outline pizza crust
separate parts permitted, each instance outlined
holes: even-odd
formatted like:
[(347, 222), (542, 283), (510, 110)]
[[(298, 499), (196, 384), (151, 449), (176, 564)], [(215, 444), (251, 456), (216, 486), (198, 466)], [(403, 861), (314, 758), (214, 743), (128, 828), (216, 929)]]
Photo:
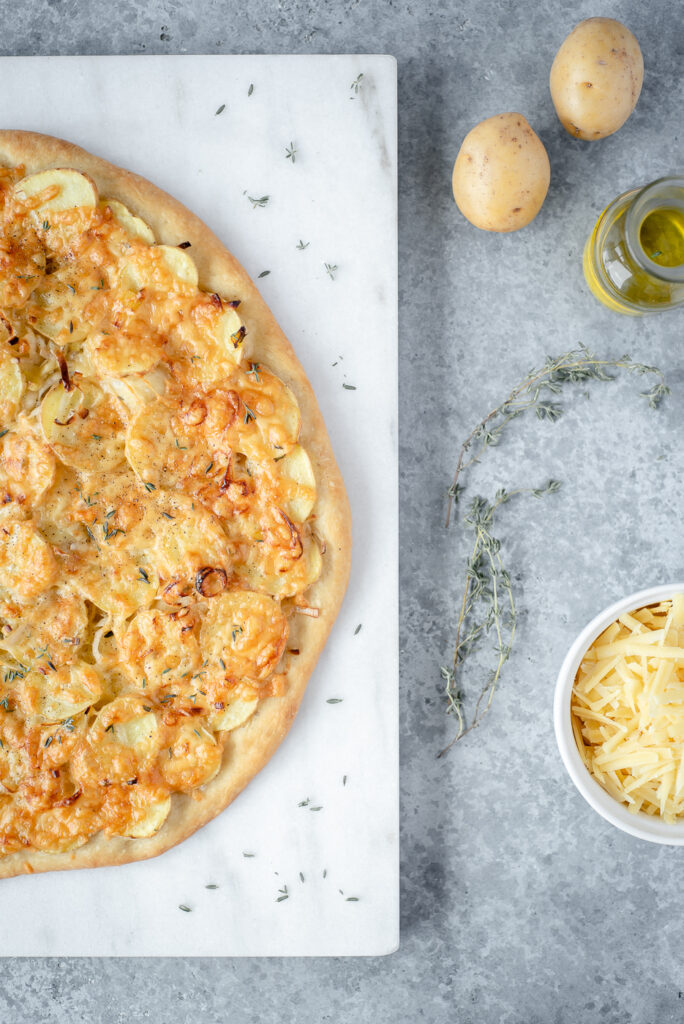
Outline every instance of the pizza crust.
[(53, 167), (71, 167), (90, 175), (103, 197), (119, 200), (151, 226), (159, 242), (174, 245), (189, 240), (203, 290), (241, 299), (240, 316), (248, 330), (245, 346), (251, 359), (262, 361), (293, 390), (302, 411), (301, 442), (311, 457), (318, 488), (315, 531), (324, 546), (323, 569), (319, 578), (306, 592), (307, 602), (321, 611), (318, 618), (295, 614), (290, 623), (289, 647), (300, 648), (300, 656), (291, 658), (285, 695), (261, 700), (254, 716), (227, 737), (221, 769), (212, 781), (192, 796), (173, 794), (171, 812), (161, 830), (150, 838), (132, 839), (97, 834), (82, 847), (64, 853), (16, 852), (0, 860), (0, 878), (41, 871), (117, 865), (157, 856), (184, 840), (226, 808), (274, 754), (293, 722), (308, 681), (332, 627), (346, 591), (351, 561), (351, 517), (345, 488), (313, 390), (293, 350), (248, 274), (207, 226), (174, 198), (138, 175), (115, 166), (69, 142), (40, 134), (15, 130), (0, 130), (0, 164), (25, 165), (27, 174)]

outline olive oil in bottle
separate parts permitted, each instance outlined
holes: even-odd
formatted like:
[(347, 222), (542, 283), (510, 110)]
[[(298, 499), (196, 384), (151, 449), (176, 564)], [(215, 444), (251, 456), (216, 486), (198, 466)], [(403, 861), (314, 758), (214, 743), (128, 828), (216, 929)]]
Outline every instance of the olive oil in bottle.
[(684, 177), (670, 177), (660, 179), (648, 186), (631, 190), (618, 197), (601, 214), (586, 245), (584, 255), (584, 274), (590, 289), (599, 300), (613, 310), (631, 315), (641, 315), (675, 307), (684, 304)]
[(639, 238), (641, 247), (655, 263), (662, 267), (676, 267), (684, 265), (684, 209), (674, 206), (655, 209), (647, 215), (641, 225)]

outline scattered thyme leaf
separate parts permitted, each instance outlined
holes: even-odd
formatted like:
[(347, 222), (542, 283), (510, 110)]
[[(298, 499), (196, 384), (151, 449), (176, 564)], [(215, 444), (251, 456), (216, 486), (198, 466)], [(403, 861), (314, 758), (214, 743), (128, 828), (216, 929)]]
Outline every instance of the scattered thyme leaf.
[(184, 904), (178, 905), (178, 909), (184, 912), (188, 913), (192, 912), (190, 907)]
[(263, 270), (258, 276), (259, 279), (263, 278), (269, 275), (270, 275), (271, 271), (269, 270)]
[[(289, 898), (288, 886), (285, 883), (282, 888), (277, 891), (281, 894), (277, 897), (276, 902), (280, 902)], [(279, 872), (275, 872), (276, 876)]]
[(300, 239), (296, 247), (299, 250), (303, 250), (307, 248), (310, 244), (310, 242), (305, 243)]
[(289, 148), (286, 148), (286, 159), (291, 159), (293, 165), (296, 161), (296, 155), (297, 151), (292, 141), (291, 140)]
[(326, 271), (331, 280), (335, 280), (335, 274), (338, 269), (337, 265), (333, 265), (326, 262), (323, 264)]
[(360, 73), (354, 81), (350, 84), (350, 89), (353, 90), (355, 95), (359, 93), (364, 75), (363, 73)]
[(362, 624), (360, 624), (355, 628), (354, 633), (355, 636), (358, 635), (362, 628)]
[(216, 110), (215, 115), (216, 116), (220, 115), (225, 109), (225, 103), (220, 105), (218, 109)]
[(254, 85), (250, 83), (247, 94), (249, 98), (253, 93), (254, 91)]
[(343, 698), (331, 698), (326, 700), (326, 703), (331, 704), (337, 704), (343, 702)]
[(248, 198), (254, 210), (258, 207), (264, 208), (267, 205), (270, 199), (270, 195), (266, 195), (258, 198), (255, 198), (249, 195)]
[(351, 390), (357, 390), (356, 386), (351, 385), (343, 382), (342, 386), (344, 389)]

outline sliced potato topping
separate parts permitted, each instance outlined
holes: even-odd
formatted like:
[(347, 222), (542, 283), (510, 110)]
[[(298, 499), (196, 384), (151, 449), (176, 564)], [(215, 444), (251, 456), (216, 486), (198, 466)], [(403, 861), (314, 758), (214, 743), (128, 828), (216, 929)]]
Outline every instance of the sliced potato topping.
[(88, 613), (85, 601), (70, 588), (50, 588), (27, 605), (12, 601), (0, 603), (0, 620), (5, 623), (5, 630), (0, 635), (0, 647), (11, 654), (20, 663), (30, 665), (42, 658), (58, 667), (74, 662), (80, 656), (81, 648), (87, 649)]
[(118, 834), (133, 838), (144, 838), (152, 836), (157, 833), (164, 823), (171, 809), (171, 797), (159, 787), (136, 786), (125, 790), (120, 789), (119, 795), (123, 795), (129, 807), (129, 814), (125, 825), (121, 826), (121, 812), (118, 806), (114, 818), (114, 824), (108, 828), (105, 822), (105, 829), (111, 834)]
[(163, 752), (160, 761), (162, 774), (172, 789), (183, 792), (189, 792), (209, 782), (219, 771), (222, 759), (223, 745), (210, 729), (200, 723), (200, 727), (192, 721), (185, 721), (178, 725), (170, 737), (171, 741), (167, 751)]
[(196, 632), (197, 620), (193, 611), (187, 607), (168, 613), (157, 608), (139, 611), (125, 627), (120, 643), (125, 669), (140, 688), (144, 682), (147, 693), (154, 693), (167, 683), (192, 674), (200, 666), (202, 659)]
[(140, 781), (141, 774), (149, 771), (156, 759), (162, 745), (162, 726), (158, 717), (145, 703), (144, 698), (130, 695), (116, 698), (105, 705), (95, 718), (88, 732), (87, 740), (72, 759), (73, 769), (77, 783), (83, 786), (120, 782), (134, 784), (133, 779)]
[(265, 702), (287, 693), (287, 675), (282, 665), (292, 607), (321, 572), (322, 555), (312, 531), (317, 482), (309, 455), (299, 441), (302, 417), (294, 391), (268, 367), (246, 355), (253, 341), (240, 317), (240, 297), (203, 291), (190, 243), (159, 244), (146, 220), (117, 197), (100, 196), (92, 179), (76, 170), (58, 167), (23, 177), (22, 169), (0, 168), (0, 856), (25, 848), (58, 852), (75, 849), (99, 832), (142, 841), (164, 828), (174, 793), (193, 794), (212, 783), (235, 749), (227, 734), (250, 726)]
[(155, 241), (154, 233), (144, 220), (134, 214), (120, 201), (113, 199), (101, 199), (99, 205), (105, 211), (109, 210), (116, 221), (124, 230), (127, 236), (141, 240), (149, 245), (153, 245)]
[(225, 704), (222, 709), (216, 711), (210, 715), (210, 721), (213, 729), (220, 731), (231, 731), (241, 726), (256, 712), (258, 704), (258, 698), (256, 693), (245, 695), (236, 692)]
[(22, 688), (19, 702), (24, 715), (30, 719), (39, 719), (47, 723), (55, 723), (70, 719), (97, 703), (102, 693), (102, 682), (98, 672), (91, 666), (84, 664), (77, 664), (55, 669), (47, 658), (35, 661), (40, 668), (29, 672), (26, 676)]
[(202, 648), (214, 664), (221, 661), (225, 663), (227, 672), (236, 678), (245, 677), (261, 681), (273, 672), (284, 650), (288, 635), (287, 622), (277, 602), (267, 595), (244, 591), (232, 591), (219, 596), (209, 605), (201, 629), (201, 642)]
[(57, 581), (58, 573), (57, 563), (51, 547), (32, 523), (27, 521), (12, 522), (7, 521), (0, 523), (0, 588), (16, 599), (27, 602), (35, 598)]
[(123, 421), (118, 401), (91, 381), (82, 381), (68, 388), (61, 382), (48, 391), (41, 405), (41, 421), (45, 437), (60, 461), (86, 472), (93, 472), (113, 470), (124, 462)]
[(22, 179), (15, 190), (20, 199), (35, 200), (26, 205), (40, 215), (82, 207), (87, 208), (95, 207), (98, 199), (97, 190), (92, 180), (80, 172), (70, 169), (55, 168), (36, 173)]
[(312, 512), (316, 498), (316, 483), (310, 459), (305, 449), (296, 444), (283, 458), (278, 461), (277, 469), (278, 475), (283, 484), (286, 496), (285, 504), (285, 511), (291, 519), (298, 523), (304, 522)]
[(291, 450), (299, 435), (301, 424), (301, 416), (298, 403), (290, 388), (261, 364), (252, 362), (243, 377), (244, 382), (240, 389), (240, 395), (246, 414), (246, 429), (241, 431), (242, 450), (247, 454), (259, 451), (260, 446), (253, 447), (252, 437), (256, 432), (269, 454), (276, 459)]
[(55, 457), (43, 438), (38, 436), (39, 427), (22, 415), (0, 440), (0, 499), (4, 504), (8, 499), (22, 506), (36, 507), (53, 483), (56, 464)]
[(157, 491), (155, 504), (157, 515), (153, 558), (160, 575), (167, 580), (181, 578), (195, 578), (200, 571), (209, 566), (226, 572), (228, 568), (228, 545), (226, 536), (218, 519), (190, 498), (178, 492)]
[[(191, 476), (203, 480), (227, 468), (231, 453), (227, 431), (229, 420), (227, 412), (221, 417), (223, 430), (220, 434), (216, 424), (219, 402), (216, 396), (200, 396), (192, 394), (181, 394), (175, 397), (161, 397), (142, 406), (129, 424), (126, 441), (126, 455), (131, 466), (142, 481), (160, 487), (171, 488), (182, 487), (186, 478)], [(234, 409), (230, 409), (233, 420), (236, 414)]]

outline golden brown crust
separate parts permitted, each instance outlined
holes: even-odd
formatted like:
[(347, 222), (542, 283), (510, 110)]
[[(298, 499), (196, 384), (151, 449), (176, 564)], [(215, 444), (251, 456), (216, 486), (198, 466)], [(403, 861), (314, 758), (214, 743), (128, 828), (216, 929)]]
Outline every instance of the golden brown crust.
[(189, 240), (203, 289), (241, 299), (240, 314), (248, 330), (249, 355), (266, 363), (294, 391), (302, 411), (301, 442), (309, 452), (317, 480), (316, 532), (325, 547), (321, 577), (307, 592), (307, 602), (321, 610), (318, 618), (296, 614), (291, 624), (289, 644), (302, 652), (290, 662), (286, 695), (262, 700), (256, 714), (227, 738), (222, 766), (218, 775), (194, 797), (174, 793), (170, 815), (159, 833), (149, 838), (134, 839), (98, 834), (82, 847), (65, 853), (17, 852), (0, 860), (0, 877), (42, 871), (121, 864), (156, 856), (188, 837), (227, 806), (273, 755), (294, 719), (308, 681), (342, 603), (349, 575), (351, 552), (351, 519), (344, 485), (314, 393), (293, 350), (248, 274), (204, 223), (169, 195), (139, 176), (111, 164), (66, 141), (39, 134), (14, 130), (0, 130), (0, 164), (24, 164), (27, 174), (53, 167), (73, 167), (91, 176), (103, 196), (123, 202), (151, 226), (158, 240), (172, 245)]

